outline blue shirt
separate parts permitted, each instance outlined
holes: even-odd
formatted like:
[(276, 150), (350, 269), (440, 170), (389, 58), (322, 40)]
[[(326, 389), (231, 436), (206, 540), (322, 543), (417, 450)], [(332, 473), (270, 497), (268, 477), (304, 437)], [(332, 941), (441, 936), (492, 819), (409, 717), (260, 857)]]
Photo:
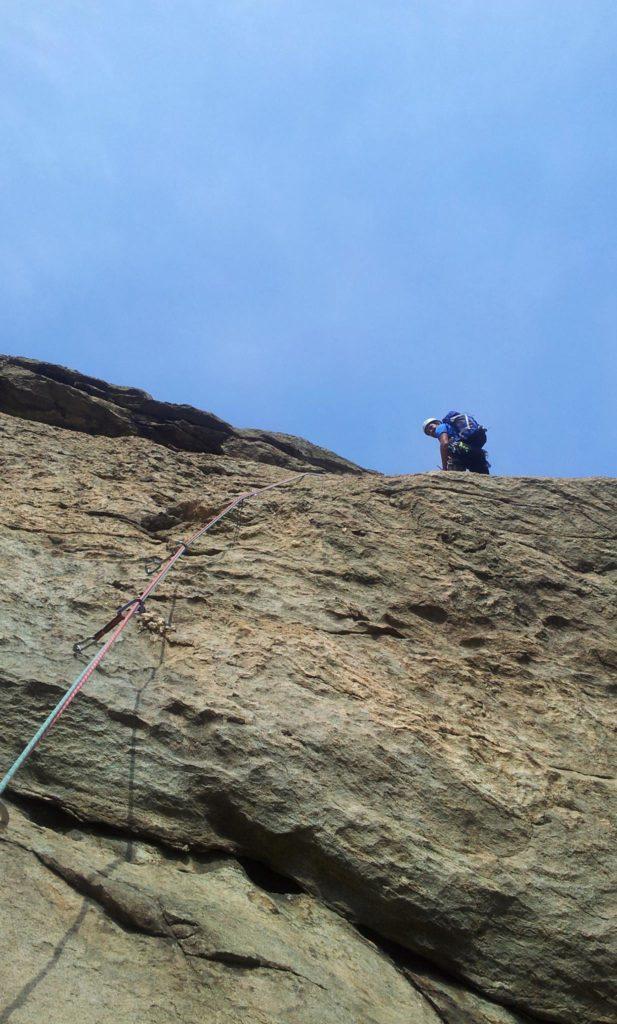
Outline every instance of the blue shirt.
[(454, 430), (449, 424), (442, 423), (436, 427), (434, 434), (435, 437), (439, 438), (442, 434), (447, 433), (448, 437), (452, 439), (458, 436)]

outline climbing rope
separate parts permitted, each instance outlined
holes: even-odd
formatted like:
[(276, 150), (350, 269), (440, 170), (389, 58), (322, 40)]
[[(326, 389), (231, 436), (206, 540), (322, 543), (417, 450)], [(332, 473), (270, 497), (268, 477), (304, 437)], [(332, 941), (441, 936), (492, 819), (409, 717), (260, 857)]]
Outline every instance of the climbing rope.
[(96, 670), (134, 616), (143, 611), (147, 600), (164, 579), (175, 564), (205, 533), (245, 502), (267, 491), (289, 484), (302, 478), (305, 474), (289, 476), (281, 481), (243, 493), (231, 501), (225, 508), (191, 536), (188, 540), (179, 542), (178, 546), (166, 560), (160, 561), (154, 569), (146, 567), (146, 571), (153, 577), (141, 594), (120, 607), (114, 617), (90, 637), (74, 645), (74, 652), (79, 653), (92, 643), (97, 642), (110, 632), (109, 637), (66, 691), (9, 769), (0, 782), (0, 796), (32, 752), (69, 706), (77, 694)]

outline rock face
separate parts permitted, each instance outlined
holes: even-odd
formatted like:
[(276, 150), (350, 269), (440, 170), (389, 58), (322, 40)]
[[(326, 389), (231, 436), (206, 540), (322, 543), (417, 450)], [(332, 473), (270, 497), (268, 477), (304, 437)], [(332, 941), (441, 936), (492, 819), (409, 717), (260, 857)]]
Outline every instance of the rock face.
[(370, 942), (361, 940), (351, 926), (308, 895), (269, 893), (251, 881), (235, 859), (218, 856), (173, 856), (147, 844), (98, 837), (73, 828), (67, 835), (42, 827), (14, 811), (11, 817), (10, 841), (0, 845), (4, 885), (21, 892), (26, 878), (30, 892), (17, 911), (14, 903), (2, 919), (9, 924), (0, 941), (4, 960), (10, 960), (27, 939), (29, 956), (19, 958), (11, 980), (18, 993), (5, 1010), (11, 1020), (51, 1020), (62, 1006), (62, 1021), (135, 1021), (227, 1024), (231, 1021), (337, 1023), (364, 1020), (382, 1024), (417, 1021), (421, 1024), (439, 1024), (439, 1017), (423, 997)]
[(188, 406), (157, 401), (145, 392), (135, 388), (116, 386), (67, 368), (25, 358), (0, 355), (0, 410), (12, 415), (86, 433), (111, 437), (140, 436), (174, 449), (227, 455), (249, 461), (264, 462), (300, 471), (317, 468), (336, 473), (361, 472), (359, 467), (335, 454), (298, 438), (283, 434), (256, 430), (239, 430), (212, 414)]
[[(70, 651), (144, 586), (143, 559), (162, 555), (236, 494), (308, 468), (293, 486), (257, 498), (206, 536), (177, 567), (17, 777), (6, 798), (9, 823), (0, 834), (3, 957), (0, 961), (0, 1022), (219, 1021), (231, 1024), (374, 1024), (511, 1024), (532, 1019), (578, 1024), (615, 1021), (615, 609), (617, 485), (609, 480), (500, 479), (448, 474), (385, 478), (345, 464), (321, 465), (313, 447), (297, 440), (282, 469), (277, 446), (228, 429), (231, 448), (192, 450), (167, 436), (96, 426), (100, 397), (68, 382), (60, 385), (81, 396), (81, 425), (60, 426), (62, 397), (50, 423), (47, 383), (70, 372), (8, 360), (0, 390), (7, 412), (1, 418), (4, 499), (0, 513), (4, 587), (0, 633), (1, 771), (6, 769), (82, 665)], [(112, 388), (96, 382), (110, 405), (127, 410)]]

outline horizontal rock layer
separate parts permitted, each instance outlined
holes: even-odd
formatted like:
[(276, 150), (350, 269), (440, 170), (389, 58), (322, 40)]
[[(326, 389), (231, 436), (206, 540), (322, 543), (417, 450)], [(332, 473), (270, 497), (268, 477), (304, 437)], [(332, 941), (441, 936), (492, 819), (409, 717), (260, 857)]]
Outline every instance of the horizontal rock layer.
[(0, 1019), (15, 1021), (51, 1020), (100, 1022), (145, 1021), (149, 1024), (254, 1022), (258, 1024), (356, 1024), (359, 1020), (381, 1024), (439, 1024), (440, 1019), (428, 1000), (400, 974), (382, 953), (341, 918), (305, 894), (270, 893), (252, 882), (236, 859), (217, 856), (175, 856), (152, 845), (85, 833), (74, 827), (61, 834), (33, 822), (15, 809), (11, 815), (10, 837), (0, 835), (3, 885), (1, 959), (14, 965), (2, 991), (7, 1004)]
[(360, 468), (332, 452), (290, 435), (251, 429), (237, 429), (214, 415), (189, 406), (158, 401), (140, 389), (113, 385), (64, 367), (22, 357), (0, 355), (0, 411), (11, 415), (83, 432), (114, 437), (141, 436), (165, 446), (188, 451), (214, 453), (286, 467), (298, 471), (323, 470), (336, 473), (361, 473)]
[[(126, 889), (100, 897), (108, 882), (66, 879), (74, 843), (95, 844), (84, 859), (105, 872), (101, 833), (108, 829), (157, 850), (167, 881), (125, 856), (114, 870), (114, 885), (139, 893), (141, 912), (160, 926), (156, 888), (173, 891), (163, 908), (199, 926), (200, 965), (219, 979), (178, 1015), (189, 1022), (209, 1006), (213, 1020), (247, 1021), (386, 1020), (509, 1022), (529, 1018), (563, 1022), (613, 1022), (615, 791), (613, 724), (617, 653), (614, 645), (617, 487), (613, 481), (502, 479), (449, 474), (395, 478), (320, 473), (251, 502), (237, 519), (223, 522), (186, 556), (16, 779), (13, 796), (52, 803), (43, 837), (54, 853), (44, 861), (31, 850), (42, 834), (12, 804), (3, 842), (26, 859), (7, 888), (7, 900), (25, 908), (29, 887), (39, 893), (32, 920), (71, 886), (70, 908), (58, 918), (46, 947), (37, 947), (30, 928), (23, 969), (0, 983), (15, 1004), (15, 1023), (47, 1016), (45, 993), (70, 978), (75, 961), (92, 971), (77, 935), (68, 957), (55, 952), (86, 898), (93, 929), (121, 929), (110, 963), (130, 956), (146, 966), (153, 980), (138, 998), (159, 1001), (169, 972), (169, 992), (185, 985), (169, 934), (144, 937), (125, 907), (105, 920)], [(70, 653), (74, 640), (90, 634), (143, 585), (143, 559), (164, 552), (237, 493), (284, 477), (280, 468), (225, 454), (176, 452), (144, 438), (95, 436), (3, 415), (3, 487), (0, 540), (4, 569), (0, 642), (1, 762), (6, 767), (81, 666)], [(286, 906), (310, 908), (319, 942), (291, 909), (275, 936), (250, 919), (251, 888), (237, 862), (246, 857), (294, 881)], [(204, 938), (200, 900), (218, 902), (218, 872), (234, 892), (235, 937)], [(199, 863), (215, 864), (188, 914), (170, 847), (185, 852), (184, 876)], [(85, 823), (86, 840), (60, 834), (62, 811)], [(95, 961), (111, 986), (115, 976), (98, 938)], [(238, 1003), (226, 979), (229, 970), (244, 972)], [(212, 951), (271, 964), (213, 961)], [(146, 1012), (136, 1001), (114, 1016), (116, 1021)], [(31, 996), (23, 994), (49, 960), (53, 965)], [(339, 943), (350, 970), (336, 967)]]

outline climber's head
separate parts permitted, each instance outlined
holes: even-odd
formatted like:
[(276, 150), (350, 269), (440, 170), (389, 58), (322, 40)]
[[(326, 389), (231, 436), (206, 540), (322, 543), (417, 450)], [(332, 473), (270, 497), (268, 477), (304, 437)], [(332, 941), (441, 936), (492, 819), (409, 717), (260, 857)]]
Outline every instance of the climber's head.
[(435, 431), (437, 427), (442, 421), (438, 418), (433, 418), (435, 417), (426, 419), (422, 425), (423, 432), (427, 435), (434, 436)]

